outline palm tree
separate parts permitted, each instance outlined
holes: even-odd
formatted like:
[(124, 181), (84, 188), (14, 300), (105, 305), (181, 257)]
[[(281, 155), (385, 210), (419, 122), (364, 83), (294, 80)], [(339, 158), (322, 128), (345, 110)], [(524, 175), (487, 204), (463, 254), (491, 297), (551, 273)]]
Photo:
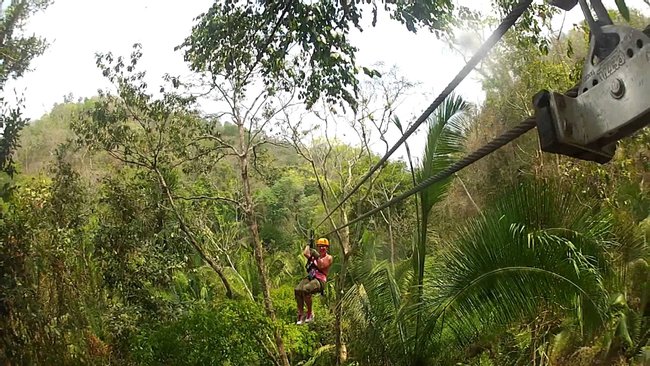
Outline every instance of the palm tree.
[[(414, 323), (406, 321), (399, 315), (404, 307), (416, 308), (421, 302), (427, 243), (428, 224), (432, 207), (443, 199), (451, 183), (450, 178), (432, 185), (420, 192), (416, 200), (418, 215), (418, 223), (416, 232), (413, 238), (413, 255), (410, 261), (396, 262), (394, 270), (387, 261), (377, 261), (374, 255), (374, 237), (367, 232), (362, 241), (361, 253), (351, 266), (351, 275), (355, 283), (348, 291), (343, 302), (347, 317), (356, 324), (361, 326), (366, 348), (376, 350), (369, 353), (368, 357), (374, 357), (374, 363), (405, 364), (417, 363), (422, 354), (420, 347), (421, 341), (420, 318)], [(415, 184), (445, 169), (453, 163), (457, 153), (462, 151), (464, 142), (463, 133), (470, 106), (462, 97), (452, 95), (446, 99), (440, 108), (428, 120), (427, 142), (421, 166), (413, 174)], [(414, 166), (409, 149), (409, 166)], [(397, 127), (401, 130), (401, 124), (396, 120)]]
[(607, 324), (608, 292), (606, 285), (614, 275), (614, 253), (627, 246), (629, 237), (619, 235), (614, 217), (596, 202), (580, 199), (576, 192), (557, 183), (537, 182), (523, 182), (502, 197), (496, 205), (461, 229), (456, 237), (441, 255), (424, 297), (423, 306), (419, 309), (426, 324), (426, 334), (434, 334), (426, 346), (439, 350), (449, 349), (449, 342), (462, 347), (476, 340), (477, 336), (517, 322), (534, 319), (544, 310), (560, 321), (575, 324), (582, 339), (590, 339)]
[[(416, 174), (416, 180), (420, 182), (448, 168), (457, 159), (457, 154), (463, 151), (465, 141), (463, 132), (466, 126), (470, 105), (460, 96), (451, 95), (435, 113), (428, 123), (427, 143), (422, 161), (422, 165)], [(417, 280), (417, 296), (414, 304), (420, 304), (422, 299), (429, 220), (433, 206), (442, 200), (450, 187), (452, 176), (444, 180), (430, 186), (419, 192), (419, 226), (413, 252), (413, 271)], [(414, 333), (415, 345), (413, 349), (413, 365), (421, 364), (421, 345), (422, 341), (420, 324), (421, 320), (420, 312), (417, 312), (416, 328)]]
[[(638, 329), (639, 321), (624, 301), (630, 268), (647, 263), (648, 253), (646, 243), (630, 230), (630, 223), (622, 222), (599, 202), (584, 197), (580, 192), (559, 182), (523, 181), (508, 191), (478, 217), (459, 227), (455, 237), (439, 249), (435, 259), (425, 258), (428, 223), (431, 207), (443, 196), (446, 182), (420, 195), (420, 225), (414, 239), (413, 260), (396, 263), (394, 271), (387, 261), (378, 261), (374, 255), (375, 237), (369, 233), (364, 236), (361, 253), (351, 265), (354, 284), (345, 297), (343, 304), (349, 321), (353, 324), (367, 350), (363, 355), (367, 364), (445, 364), (469, 357), (466, 348), (482, 338), (489, 338), (525, 324), (543, 324), (528, 331), (533, 342), (529, 347), (530, 353), (519, 354), (520, 362), (540, 364), (540, 351), (548, 355), (564, 340), (570, 338), (574, 347), (598, 341), (602, 358), (627, 346), (628, 353), (641, 354), (648, 335), (647, 329)], [(425, 160), (417, 175), (420, 180), (443, 168), (429, 168)], [(639, 289), (636, 296), (641, 298), (640, 310), (645, 308), (645, 290)], [(433, 137), (427, 145), (427, 156), (435, 156), (431, 149)], [(453, 152), (439, 157), (451, 161)], [(436, 135), (432, 127), (429, 137)]]
[(350, 264), (349, 276), (352, 278), (353, 284), (346, 293), (342, 302), (346, 320), (355, 326), (350, 329), (349, 339), (359, 342), (350, 346), (357, 352), (357, 357), (364, 359), (364, 364), (381, 365), (391, 365), (408, 364), (412, 345), (410, 341), (412, 331), (406, 322), (401, 321), (399, 312), (403, 307), (412, 285), (413, 279), (411, 261), (405, 260), (392, 264), (387, 260), (378, 260), (375, 251), (377, 240), (373, 233), (366, 231), (361, 239), (358, 253)]

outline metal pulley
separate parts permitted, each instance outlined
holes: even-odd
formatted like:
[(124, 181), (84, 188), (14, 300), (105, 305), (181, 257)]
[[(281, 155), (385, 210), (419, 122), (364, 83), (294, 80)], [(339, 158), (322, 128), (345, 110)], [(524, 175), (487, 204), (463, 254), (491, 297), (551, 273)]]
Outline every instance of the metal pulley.
[(589, 52), (586, 58), (581, 83), (566, 93), (542, 91), (534, 97), (538, 132), (542, 150), (569, 156), (580, 159), (605, 163), (611, 160), (614, 155), (617, 141), (632, 134), (650, 123), (650, 27), (643, 31), (627, 26), (613, 24), (601, 2), (597, 0), (590, 2), (597, 16), (597, 20), (592, 16), (591, 11), (585, 0), (554, 0), (549, 2), (567, 11), (579, 2), (591, 31)]

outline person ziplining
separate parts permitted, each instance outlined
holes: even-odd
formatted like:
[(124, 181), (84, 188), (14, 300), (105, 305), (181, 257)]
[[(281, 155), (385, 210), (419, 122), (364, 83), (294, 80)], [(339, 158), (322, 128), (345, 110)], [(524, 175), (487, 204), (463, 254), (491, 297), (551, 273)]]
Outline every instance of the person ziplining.
[[(306, 268), (307, 272), (307, 276), (303, 278), (294, 290), (298, 313), (296, 324), (300, 325), (314, 320), (312, 305), (312, 295), (318, 293), (323, 293), (327, 279), (327, 275), (330, 267), (333, 261), (333, 257), (328, 253), (329, 243), (328, 239), (324, 238), (319, 238), (316, 243), (317, 250), (312, 248), (308, 244), (304, 249), (302, 253), (307, 259), (307, 263)], [(305, 304), (307, 308), (307, 314), (304, 313)]]

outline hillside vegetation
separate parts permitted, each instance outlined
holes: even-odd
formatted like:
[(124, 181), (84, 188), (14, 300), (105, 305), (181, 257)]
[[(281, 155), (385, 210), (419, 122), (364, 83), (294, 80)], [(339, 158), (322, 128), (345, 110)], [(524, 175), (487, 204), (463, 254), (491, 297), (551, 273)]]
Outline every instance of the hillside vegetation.
[[(540, 89), (567, 91), (579, 81), (588, 37), (582, 25), (545, 39), (534, 37), (549, 25), (539, 14), (550, 9), (538, 4), (478, 68), (486, 98), (482, 105), (470, 105), (459, 95), (450, 95), (422, 128), (427, 134), (423, 155), (391, 160), (316, 228), (389, 148), (384, 136), (406, 130), (407, 122), (397, 106), (416, 86), (400, 76), (399, 69), (368, 70), (363, 76), (347, 74), (354, 62), (346, 34), (332, 31), (323, 42), (304, 33), (330, 24), (324, 9), (319, 18), (306, 16), (308, 7), (330, 2), (297, 5), (277, 29), (286, 36), (263, 47), (258, 34), (266, 34), (282, 9), (256, 14), (219, 2), (200, 18), (180, 50), (200, 81), (224, 107), (216, 116), (201, 111), (189, 82), (171, 76), (160, 81), (163, 87), (149, 88), (138, 62), (145, 50), (136, 44), (131, 55), (98, 54), (97, 68), (115, 87), (83, 101), (69, 98), (32, 123), (14, 117), (16, 143), (11, 146), (11, 123), (5, 123), (0, 183), (0, 364), (14, 365), (647, 365), (650, 360), (649, 250), (650, 224), (650, 129), (646, 128), (619, 143), (614, 160), (603, 165), (540, 152), (536, 132), (531, 132), (474, 165), (361, 222), (337, 228), (417, 185), (535, 112), (530, 99)], [(328, 233), (334, 260), (323, 295), (314, 295), (314, 322), (297, 326), (294, 287), (306, 273), (303, 249), (313, 228), (318, 238)], [(438, 1), (434, 10), (421, 9), (414, 24), (398, 16), (413, 10), (401, 4), (395, 14), (410, 27), (434, 27), (441, 35), (453, 28), (453, 1)], [(632, 9), (629, 23), (643, 30), (650, 20)], [(357, 143), (345, 143), (333, 132), (336, 127), (359, 136)], [(352, 6), (340, 22), (353, 26), (361, 10)], [(324, 43), (340, 51), (340, 57), (322, 56)], [(282, 51), (296, 46), (294, 61)]]

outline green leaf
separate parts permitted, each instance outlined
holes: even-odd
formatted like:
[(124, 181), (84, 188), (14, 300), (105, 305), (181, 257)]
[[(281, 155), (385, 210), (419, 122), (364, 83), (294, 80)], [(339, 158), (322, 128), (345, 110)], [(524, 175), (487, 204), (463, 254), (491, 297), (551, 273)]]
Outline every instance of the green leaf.
[(625, 2), (625, 0), (615, 0), (615, 2), (619, 11), (621, 15), (625, 20), (629, 22), (630, 20), (630, 13), (628, 8)]
[[(615, 234), (611, 231), (612, 219), (604, 212), (593, 211), (593, 206), (578, 199), (575, 192), (557, 184), (533, 182), (521, 184), (499, 200), (497, 205), (484, 211), (484, 215), (471, 222), (447, 246), (435, 275), (436, 290), (422, 301), (428, 307), (431, 303), (431, 311), (425, 311), (428, 325), (427, 331), (434, 334), (434, 326), (440, 326), (444, 316), (444, 326), (449, 328), (461, 344), (472, 340), (475, 335), (495, 326), (505, 326), (539, 313), (540, 307), (551, 308), (568, 316), (577, 316), (575, 320), (590, 334), (604, 325), (604, 314), (607, 307), (603, 279), (611, 274), (606, 243), (615, 241)], [(557, 212), (571, 212), (571, 215), (557, 215)]]

